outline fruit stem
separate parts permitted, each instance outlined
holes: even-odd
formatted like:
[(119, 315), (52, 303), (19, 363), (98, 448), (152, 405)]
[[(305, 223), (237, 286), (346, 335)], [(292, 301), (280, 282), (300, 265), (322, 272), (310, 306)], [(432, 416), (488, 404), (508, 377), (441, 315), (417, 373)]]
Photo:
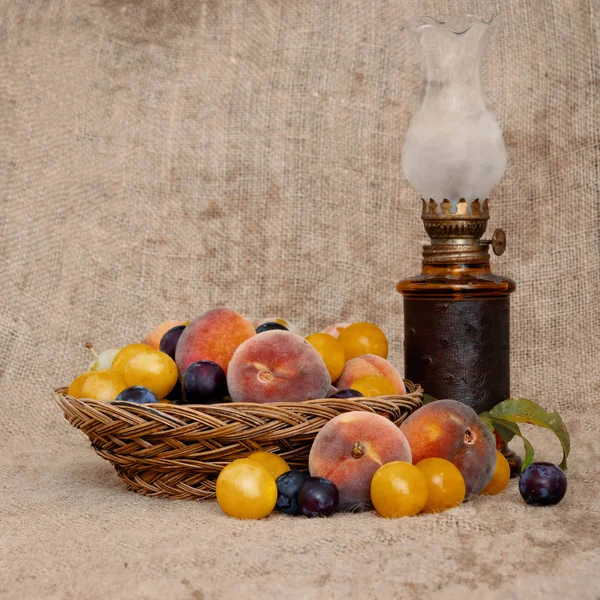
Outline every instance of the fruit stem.
[(85, 348), (89, 350), (93, 355), (96, 359), (99, 356), (92, 343), (90, 342), (86, 342), (85, 344)]
[(364, 447), (358, 442), (355, 442), (352, 449), (351, 454), (352, 458), (358, 459), (360, 458), (364, 455), (365, 451)]

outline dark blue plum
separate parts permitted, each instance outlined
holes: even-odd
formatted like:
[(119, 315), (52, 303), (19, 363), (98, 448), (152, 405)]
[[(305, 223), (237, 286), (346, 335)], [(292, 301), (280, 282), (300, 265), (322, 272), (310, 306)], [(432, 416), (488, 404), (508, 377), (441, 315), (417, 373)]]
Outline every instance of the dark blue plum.
[(277, 478), (276, 481), (278, 495), (276, 504), (276, 508), (283, 513), (291, 515), (299, 515), (301, 511), (298, 502), (298, 493), (301, 487), (310, 476), (306, 473), (296, 470), (292, 470), (284, 473)]
[(256, 334), (260, 333), (273, 330), (283, 330), (288, 331), (287, 327), (279, 323), (275, 322), (267, 322), (263, 323), (256, 328)]
[(211, 404), (224, 402), (225, 397), (228, 393), (226, 377), (224, 370), (215, 362), (206, 360), (195, 362), (188, 366), (183, 375), (183, 402), (189, 404)]
[(181, 324), (180, 326), (176, 326), (168, 330), (162, 337), (160, 341), (159, 348), (160, 351), (167, 354), (175, 361), (175, 352), (177, 344), (186, 326)]
[(337, 509), (339, 502), (339, 492), (336, 486), (330, 481), (324, 478), (318, 477), (309, 477), (302, 485), (298, 493), (298, 503), (302, 514), (310, 518), (322, 516), (329, 516)]
[(158, 398), (151, 390), (143, 386), (131, 386), (121, 391), (115, 400), (143, 404), (147, 404), (158, 403)]
[(524, 470), (520, 477), (519, 484), (519, 490), (524, 500), (529, 504), (537, 506), (545, 506), (554, 505), (560, 502), (566, 494), (567, 486), (567, 479), (565, 474), (562, 469), (556, 465), (546, 462), (537, 462), (530, 465)]
[(363, 394), (357, 390), (351, 389), (342, 389), (331, 395), (330, 398), (334, 398), (343, 399), (358, 397), (363, 397)]

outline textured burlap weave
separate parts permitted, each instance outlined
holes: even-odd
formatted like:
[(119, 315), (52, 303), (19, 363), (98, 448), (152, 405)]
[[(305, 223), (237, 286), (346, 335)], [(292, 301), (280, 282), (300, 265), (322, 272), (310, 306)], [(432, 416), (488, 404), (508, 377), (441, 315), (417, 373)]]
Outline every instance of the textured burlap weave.
[[(0, 6), (0, 241), (2, 284), (0, 316), (0, 597), (7, 598), (373, 598), (600, 598), (600, 503), (598, 492), (600, 369), (600, 236), (598, 159), (600, 147), (598, 4), (592, 0), (435, 1), (393, 0), (302, 1), (238, 0), (5, 0)], [(253, 317), (285, 315), (307, 334), (337, 320), (372, 320), (389, 333), (392, 361), (402, 366), (402, 306), (395, 281), (419, 271), (423, 234), (418, 197), (402, 176), (399, 150), (421, 82), (417, 53), (399, 21), (417, 14), (449, 15), (468, 11), (483, 16), (497, 11), (506, 18), (485, 59), (485, 80), (508, 145), (509, 162), (505, 178), (492, 194), (490, 229), (502, 225), (508, 234), (508, 253), (493, 262), (497, 272), (514, 278), (519, 286), (512, 299), (512, 392), (561, 411), (572, 436), (568, 495), (555, 509), (526, 507), (513, 481), (504, 495), (479, 499), (441, 515), (389, 521), (367, 513), (313, 521), (275, 516), (257, 523), (224, 518), (216, 504), (151, 500), (127, 492), (108, 464), (95, 457), (82, 433), (70, 428), (50, 398), (50, 388), (67, 383), (90, 362), (83, 343), (90, 340), (100, 349), (136, 340), (163, 319), (194, 317), (210, 307), (227, 305)], [(560, 448), (551, 435), (529, 430), (540, 459), (559, 461)]]

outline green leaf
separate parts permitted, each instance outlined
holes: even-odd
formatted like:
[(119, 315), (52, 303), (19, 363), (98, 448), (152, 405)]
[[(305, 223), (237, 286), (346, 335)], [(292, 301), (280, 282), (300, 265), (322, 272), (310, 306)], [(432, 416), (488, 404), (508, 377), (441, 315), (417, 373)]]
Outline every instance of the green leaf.
[(490, 432), (493, 435), (495, 431), (491, 418), (488, 412), (485, 412), (478, 415)]
[(522, 467), (522, 471), (528, 466), (530, 465), (534, 457), (534, 448), (527, 438), (522, 434), (519, 427), (516, 423), (496, 417), (492, 416), (491, 417), (492, 422), (497, 432), (499, 428), (511, 432), (513, 438), (515, 434), (522, 439), (525, 450), (525, 458)]
[(506, 445), (513, 439), (516, 434), (513, 429), (510, 429), (501, 424), (496, 418), (494, 421), (494, 417), (489, 417), (492, 419), (494, 430)]
[[(494, 422), (500, 419), (500, 426), (507, 427), (506, 422), (513, 424), (520, 422), (533, 424), (553, 431), (559, 440), (561, 444), (563, 452), (563, 458), (559, 466), (563, 469), (567, 470), (567, 460), (570, 450), (570, 438), (565, 426), (560, 416), (555, 412), (550, 413), (533, 401), (521, 398), (509, 399), (502, 402), (489, 411), (490, 416)], [(515, 430), (515, 434), (520, 436), (526, 443), (522, 435)]]
[(423, 395), (422, 406), (424, 406), (433, 402), (437, 401), (437, 399), (425, 393)]

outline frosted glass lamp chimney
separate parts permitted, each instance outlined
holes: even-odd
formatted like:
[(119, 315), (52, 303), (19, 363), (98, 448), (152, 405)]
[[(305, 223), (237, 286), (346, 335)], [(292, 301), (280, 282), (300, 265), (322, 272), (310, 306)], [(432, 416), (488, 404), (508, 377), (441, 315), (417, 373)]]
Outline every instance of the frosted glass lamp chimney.
[(489, 40), (498, 25), (497, 18), (486, 21), (470, 15), (466, 15), (443, 22), (430, 17), (417, 17), (403, 24), (417, 44), (424, 71), (424, 83), (420, 101), (414, 112), (405, 139), (402, 152), (403, 171), (410, 184), (426, 199), (433, 199), (440, 202), (447, 198), (455, 206), (459, 199), (464, 198), (469, 206), (474, 199), (485, 199), (504, 174), (506, 163), (506, 150), (501, 130), (494, 115), (488, 108), (481, 77), (481, 62)]

